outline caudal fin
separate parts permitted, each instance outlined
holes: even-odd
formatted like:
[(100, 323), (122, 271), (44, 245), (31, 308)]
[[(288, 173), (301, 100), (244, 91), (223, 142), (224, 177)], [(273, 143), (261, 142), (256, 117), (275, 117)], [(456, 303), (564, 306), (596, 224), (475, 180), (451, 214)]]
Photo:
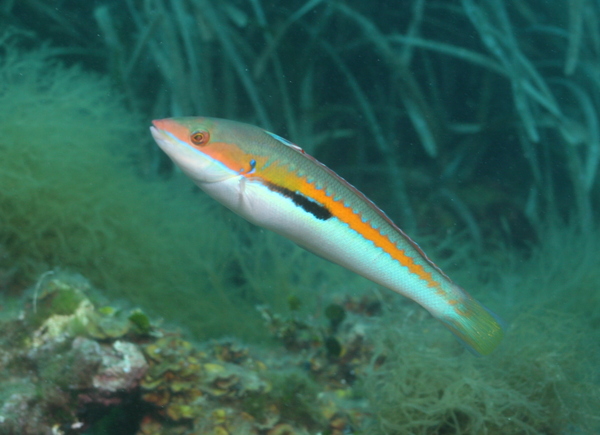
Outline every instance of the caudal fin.
[(488, 355), (499, 345), (504, 336), (504, 322), (498, 317), (474, 299), (468, 295), (461, 303), (460, 309), (458, 309), (451, 315), (440, 318), (442, 322), (472, 353), (479, 355)]

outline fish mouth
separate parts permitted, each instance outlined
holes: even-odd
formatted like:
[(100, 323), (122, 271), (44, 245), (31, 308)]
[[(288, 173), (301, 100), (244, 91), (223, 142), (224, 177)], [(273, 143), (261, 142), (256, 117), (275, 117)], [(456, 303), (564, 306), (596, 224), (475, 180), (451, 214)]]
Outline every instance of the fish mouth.
[(164, 130), (159, 127), (156, 123), (156, 121), (153, 121), (154, 126), (150, 126), (150, 131), (152, 135), (156, 142), (160, 145), (165, 142), (169, 142), (172, 139), (168, 133)]
[(176, 156), (178, 147), (172, 136), (166, 131), (161, 129), (157, 126), (150, 126), (150, 131), (153, 138), (157, 145), (173, 160)]
[(150, 131), (153, 137), (155, 138), (164, 136), (164, 132), (158, 128), (154, 125), (153, 125), (151, 126), (150, 127)]

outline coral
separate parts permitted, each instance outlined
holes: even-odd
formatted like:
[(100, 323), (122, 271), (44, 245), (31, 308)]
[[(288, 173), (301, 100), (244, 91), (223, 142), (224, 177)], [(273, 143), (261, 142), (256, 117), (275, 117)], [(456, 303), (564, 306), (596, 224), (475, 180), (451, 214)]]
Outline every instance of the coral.
[[(172, 331), (162, 330), (140, 309), (130, 310), (99, 304), (89, 296), (97, 293), (83, 277), (62, 272), (43, 274), (34, 288), (33, 300), (26, 304), (20, 316), (0, 324), (0, 370), (8, 375), (0, 384), (0, 433), (38, 434), (114, 433), (119, 427), (120, 433), (142, 435), (211, 433), (216, 434), (293, 435), (325, 430), (334, 435), (340, 435), (362, 417), (363, 410), (348, 400), (350, 387), (335, 371), (347, 364), (343, 356), (327, 358), (322, 342), (309, 354), (298, 351), (291, 357), (282, 347), (278, 352), (253, 349), (231, 339), (193, 344)], [(319, 369), (315, 370), (306, 362), (316, 356), (320, 359)], [(336, 328), (346, 331), (342, 323)]]
[(114, 393), (120, 391), (128, 391), (136, 387), (139, 381), (145, 374), (148, 367), (144, 356), (137, 346), (133, 343), (116, 340), (109, 349), (104, 347), (101, 356), (101, 364), (99, 369), (93, 377), (93, 387), (101, 392)]
[[(145, 347), (145, 352), (150, 363), (150, 368), (141, 384), (143, 393), (142, 399), (157, 406), (158, 414), (167, 419), (160, 427), (174, 433), (195, 427), (213, 433), (233, 434), (240, 433), (242, 427), (249, 433), (286, 433), (295, 434), (304, 433), (299, 427), (312, 428), (327, 427), (328, 423), (319, 404), (317, 384), (300, 371), (282, 367), (273, 359), (271, 368), (260, 360), (250, 356), (249, 351), (232, 342), (217, 342), (204, 352), (176, 337), (165, 337)], [(155, 416), (142, 421), (141, 433), (153, 433), (150, 428), (158, 424)], [(298, 360), (294, 365), (302, 366)]]
[[(427, 315), (410, 303), (394, 304), (382, 297), (340, 297), (324, 307), (322, 316), (306, 316), (298, 311), (301, 302), (292, 297), (289, 315), (276, 314), (264, 307), (260, 308), (269, 330), (283, 345), (272, 349), (252, 347), (233, 339), (193, 343), (172, 331), (160, 329), (141, 309), (129, 310), (95, 302), (89, 296), (95, 292), (84, 278), (59, 272), (42, 277), (20, 316), (0, 323), (0, 370), (6, 375), (0, 385), (0, 433), (40, 434), (115, 433), (146, 435), (215, 434), (222, 435), (245, 434), (259, 435), (324, 433), (330, 435), (355, 434), (452, 433), (466, 434), (485, 433), (563, 434), (570, 430), (593, 433), (598, 423), (598, 376), (593, 367), (600, 350), (592, 338), (598, 336), (595, 321), (549, 311), (543, 303), (516, 316), (506, 344), (488, 358), (474, 359), (440, 329), (432, 328)], [(402, 328), (391, 328), (390, 316), (404, 318)]]
[[(127, 318), (133, 314), (123, 311), (120, 315), (96, 309), (88, 295), (91, 290), (88, 282), (81, 277), (62, 273), (44, 277), (37, 285), (34, 302), (26, 307), (20, 318), (6, 321), (0, 325), (2, 339), (0, 368), (10, 381), (0, 383), (0, 433), (36, 434), (77, 433), (90, 424), (82, 422), (82, 409), (122, 405), (129, 395), (135, 394), (148, 366), (140, 347), (135, 341), (143, 340), (155, 328), (150, 324), (150, 330), (140, 334), (136, 325)], [(118, 328), (111, 327), (111, 323), (119, 324)], [(140, 310), (132, 312), (143, 315)]]

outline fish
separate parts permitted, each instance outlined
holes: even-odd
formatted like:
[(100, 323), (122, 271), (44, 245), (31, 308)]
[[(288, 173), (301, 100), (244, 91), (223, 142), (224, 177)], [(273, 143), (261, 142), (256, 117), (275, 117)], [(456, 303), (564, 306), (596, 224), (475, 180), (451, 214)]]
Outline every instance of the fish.
[(207, 117), (179, 117), (154, 120), (150, 130), (155, 142), (179, 168), (200, 188), (223, 205), (252, 223), (284, 236), (310, 252), (339, 265), (418, 303), (452, 332), (475, 355), (488, 355), (500, 344), (504, 335), (504, 322), (447, 277), (412, 239), (393, 223), (391, 219), (361, 192), (333, 171), (290, 141), (259, 127), (231, 120)]

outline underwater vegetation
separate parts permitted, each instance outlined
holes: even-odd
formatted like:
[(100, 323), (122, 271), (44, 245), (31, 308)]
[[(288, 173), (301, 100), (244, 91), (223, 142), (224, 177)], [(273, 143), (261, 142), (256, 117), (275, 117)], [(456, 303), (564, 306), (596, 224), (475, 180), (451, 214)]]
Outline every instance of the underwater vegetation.
[[(149, 270), (166, 270), (181, 283), (193, 271), (192, 267), (175, 267), (172, 241), (180, 237), (166, 228), (170, 212), (159, 206), (165, 198), (175, 196), (164, 185), (142, 181), (127, 163), (132, 154), (123, 147), (129, 142), (141, 140), (137, 119), (123, 107), (107, 80), (72, 67), (66, 68), (51, 58), (51, 49), (23, 54), (5, 39), (0, 74), (2, 81), (0, 96), (0, 111), (2, 115), (0, 149), (2, 157), (0, 208), (0, 244), (6, 254), (2, 260), (5, 291), (15, 293), (38, 274), (55, 266), (88, 272), (91, 279), (109, 289), (128, 288), (131, 293), (152, 296), (154, 290), (168, 288), (168, 279), (150, 275)], [(201, 203), (196, 202), (196, 213), (202, 213)], [(197, 246), (210, 245), (208, 239)], [(215, 244), (214, 257), (219, 254)], [(188, 208), (190, 219), (194, 212)], [(184, 255), (195, 255), (195, 250)]]
[[(50, 41), (65, 49), (56, 54), (71, 63), (81, 63), (110, 77), (129, 107), (149, 119), (191, 115), (225, 117), (264, 127), (297, 143), (362, 190), (413, 235), (415, 229), (443, 234), (457, 225), (468, 231), (474, 244), (487, 245), (488, 238), (507, 237), (514, 243), (524, 244), (537, 240), (541, 225), (549, 219), (575, 219), (588, 229), (594, 222), (598, 183), (599, 103), (600, 97), (598, 4), (591, 0), (561, 2), (472, 0), (352, 1), (296, 0), (277, 4), (252, 0), (206, 1), (135, 0), (83, 3), (71, 0), (3, 2), (2, 24), (25, 30), (39, 42)], [(147, 141), (148, 171), (167, 170), (157, 150)]]
[[(508, 345), (502, 347), (489, 358), (472, 358), (455, 341), (447, 340), (442, 327), (431, 328), (430, 319), (413, 303), (399, 303), (376, 294), (361, 297), (339, 296), (316, 317), (303, 315), (298, 298), (289, 299), (289, 314), (275, 313), (267, 307), (260, 308), (265, 327), (281, 346), (247, 345), (233, 338), (192, 343), (154, 320), (140, 309), (126, 309), (110, 304), (81, 276), (63, 273), (48, 273), (36, 283), (33, 296), (25, 298), (19, 314), (0, 322), (0, 434), (135, 434), (140, 435), (201, 434), (230, 435), (359, 434), (562, 434), (594, 433), (599, 427), (600, 392), (596, 367), (600, 353), (597, 308), (592, 319), (581, 319), (572, 312), (558, 313), (548, 305), (553, 296), (514, 317)], [(390, 317), (402, 315), (401, 327), (390, 328)]]
[[(4, 375), (0, 387), (0, 433), (25, 435), (62, 434), (216, 434), (294, 435), (318, 432), (339, 435), (359, 424), (366, 414), (364, 405), (351, 399), (353, 378), (346, 374), (344, 383), (337, 367), (366, 365), (371, 350), (362, 333), (339, 334), (339, 345), (345, 355), (325, 349), (322, 334), (330, 329), (311, 327), (315, 341), (303, 344), (291, 355), (282, 347), (277, 351), (251, 348), (231, 339), (193, 344), (174, 331), (162, 328), (139, 309), (121, 309), (91, 301), (94, 291), (83, 277), (62, 273), (45, 275), (37, 284), (34, 299), (28, 299), (19, 318), (8, 318), (0, 324), (0, 369)], [(284, 319), (283, 323), (298, 323), (297, 319)], [(311, 364), (308, 373), (301, 367)]]
[[(600, 430), (600, 372), (597, 365), (600, 360), (600, 295), (596, 290), (600, 280), (600, 257), (596, 256), (598, 232), (590, 233), (587, 239), (576, 236), (573, 229), (554, 230), (545, 233), (545, 243), (527, 260), (516, 263), (509, 257), (494, 283), (487, 284), (500, 289), (500, 294), (511, 295), (511, 287), (519, 288), (519, 301), (504, 300), (505, 307), (511, 307), (510, 328), (504, 344), (488, 359), (464, 359), (460, 353), (456, 354), (423, 322), (418, 313), (404, 315), (398, 328), (390, 327), (390, 320), (382, 323), (375, 355), (385, 355), (386, 364), (368, 374), (365, 383), (370, 403), (379, 416), (377, 433), (392, 434), (412, 433), (417, 434), (439, 433), (542, 434), (595, 434)], [(559, 258), (551, 254), (558, 249), (564, 254)]]
[[(336, 282), (337, 269), (319, 270), (311, 266), (316, 261), (306, 254), (266, 236), (239, 238), (248, 228), (224, 216), (175, 179), (169, 183), (140, 176), (130, 142), (143, 143), (139, 119), (124, 108), (114, 89), (107, 80), (76, 67), (66, 67), (55, 59), (50, 48), (29, 52), (20, 51), (10, 35), (6, 35), (0, 65), (1, 88), (0, 97), (0, 152), (2, 156), (0, 206), (0, 281), (5, 294), (17, 294), (41, 273), (56, 267), (81, 272), (114, 297), (125, 297), (172, 320), (177, 319), (201, 337), (243, 330), (243, 324), (261, 322), (253, 305), (270, 300), (273, 305), (285, 306), (286, 294), (274, 290), (301, 292), (303, 288), (313, 290), (317, 277), (329, 276), (328, 283)], [(316, 271), (302, 276), (293, 273), (284, 261), (273, 265), (275, 256)], [(232, 298), (237, 286), (239, 296), (249, 292), (248, 303), (242, 306)], [(231, 314), (225, 317), (212, 316), (216, 311)], [(245, 329), (252, 336), (253, 329)]]
[[(598, 256), (598, 164), (600, 157), (600, 5), (592, 0), (562, 2), (473, 0), (364, 1), (296, 0), (283, 2), (183, 0), (0, 0), (0, 317), (0, 433), (40, 433), (53, 427), (66, 433), (161, 433), (361, 433), (373, 435), (430, 434), (600, 434), (600, 284)], [(156, 149), (147, 131), (151, 119), (183, 115), (220, 116), (259, 125), (298, 143), (370, 197), (418, 241), (451, 276), (509, 322), (506, 341), (490, 358), (473, 359), (424, 313), (405, 301), (390, 301), (373, 286), (237, 219), (194, 190)], [(91, 303), (91, 285), (62, 276), (60, 270), (85, 276), (105, 298)], [(236, 337), (218, 342), (201, 341), (225, 335)]]
[[(504, 243), (525, 251), (541, 240), (545, 226), (571, 223), (585, 233), (597, 225), (598, 105), (600, 98), (596, 16), (598, 5), (592, 1), (560, 2), (425, 1), (363, 3), (314, 0), (267, 4), (254, 0), (233, 0), (228, 2), (147, 0), (80, 2), (68, 0), (1, 2), (0, 27), (19, 35), (21, 47), (46, 47), (45, 57), (52, 62), (84, 66), (83, 76), (94, 70), (112, 85), (95, 104), (96, 113), (115, 114), (114, 126), (127, 124), (136, 138), (106, 140), (118, 149), (109, 154), (109, 167), (126, 155), (136, 157), (123, 165), (155, 182), (157, 177), (179, 178), (144, 132), (149, 119), (183, 115), (221, 116), (256, 123), (296, 142), (366, 193), (409, 233), (433, 235), (440, 252), (435, 259), (453, 256), (457, 247), (439, 240), (448, 235), (464, 235), (470, 252), (497, 254), (496, 248)], [(148, 280), (148, 286), (123, 284), (138, 297), (172, 315), (171, 297), (162, 303), (151, 288), (179, 286), (181, 300), (212, 299), (211, 287), (219, 287), (220, 300), (213, 307), (244, 297), (249, 307), (273, 298), (282, 308), (288, 293), (308, 291), (326, 286), (323, 273), (337, 282), (350, 279), (278, 242), (233, 220), (233, 225), (222, 227), (225, 218), (203, 200), (198, 201), (163, 182), (139, 184), (134, 176), (122, 184), (139, 189), (134, 195), (127, 186), (112, 198), (129, 205), (166, 190), (166, 197), (179, 196), (173, 208), (155, 206), (169, 202), (161, 195), (138, 208), (121, 206), (114, 209), (130, 211), (132, 220), (113, 220), (126, 226), (137, 216), (144, 216), (106, 246), (117, 246), (140, 228), (156, 228), (127, 248), (164, 236), (170, 243), (159, 242), (160, 249), (142, 249), (119, 262), (125, 275), (138, 267), (137, 277)], [(217, 321), (210, 329), (232, 330), (227, 325), (247, 316), (240, 309), (227, 323), (198, 314), (194, 320)], [(88, 183), (91, 199), (110, 191), (108, 183)], [(172, 259), (174, 266), (160, 266), (149, 257), (166, 248), (161, 260)], [(80, 271), (95, 282), (95, 274), (116, 277), (97, 267)], [(114, 108), (118, 99), (106, 97), (118, 95), (129, 112)], [(470, 256), (464, 255), (455, 268), (469, 267)], [(204, 282), (193, 271), (217, 281), (198, 289)], [(300, 257), (309, 267), (289, 268)], [(188, 265), (192, 270), (156, 276), (165, 270), (180, 271)], [(287, 255), (285, 264), (263, 256), (272, 253), (275, 259)], [(203, 258), (192, 265), (176, 258)], [(86, 262), (99, 261), (99, 256), (81, 255)], [(119, 171), (104, 178), (114, 180), (128, 171)], [(5, 282), (14, 270), (10, 265), (2, 275)], [(86, 99), (69, 98), (69, 102), (85, 105)], [(195, 225), (193, 215), (209, 220)], [(226, 312), (233, 312), (240, 304), (230, 304)], [(108, 292), (117, 287), (99, 282)], [(70, 261), (45, 262), (51, 267)], [(199, 245), (211, 255), (198, 254)], [(278, 273), (265, 272), (265, 263)], [(248, 251), (263, 254), (248, 258)]]

